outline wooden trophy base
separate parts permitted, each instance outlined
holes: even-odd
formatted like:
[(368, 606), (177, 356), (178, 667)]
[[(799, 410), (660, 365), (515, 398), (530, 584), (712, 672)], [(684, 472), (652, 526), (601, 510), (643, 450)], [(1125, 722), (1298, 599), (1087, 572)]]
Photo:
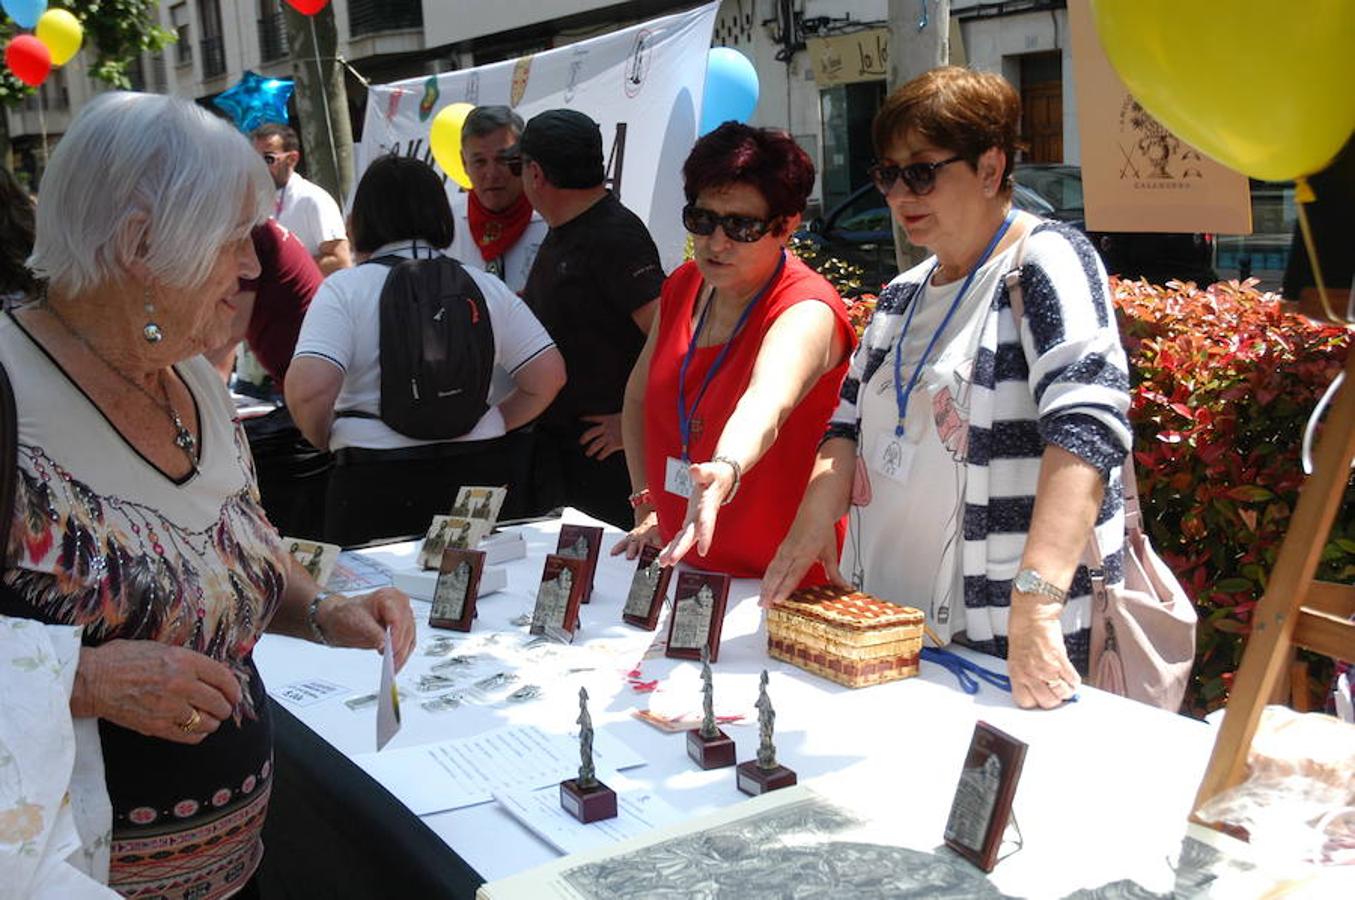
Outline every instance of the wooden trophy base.
[(617, 797), (615, 792), (600, 781), (587, 788), (580, 787), (575, 778), (560, 782), (560, 803), (563, 808), (581, 822), (586, 823), (617, 817)]
[(771, 769), (762, 769), (754, 759), (740, 764), (737, 768), (737, 786), (740, 791), (751, 796), (756, 796), (779, 789), (797, 784), (797, 776), (793, 770), (779, 765)]
[(716, 729), (716, 736), (709, 738), (702, 736), (700, 728), (687, 731), (687, 752), (689, 757), (704, 769), (713, 769), (734, 765), (736, 761), (735, 743), (722, 730)]

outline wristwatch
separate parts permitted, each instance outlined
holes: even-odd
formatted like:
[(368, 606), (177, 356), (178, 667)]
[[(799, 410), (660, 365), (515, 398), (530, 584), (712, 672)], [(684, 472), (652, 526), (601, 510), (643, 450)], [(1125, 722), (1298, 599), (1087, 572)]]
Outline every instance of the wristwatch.
[(1067, 600), (1068, 592), (1044, 579), (1039, 572), (1031, 568), (1023, 568), (1016, 575), (1012, 583), (1016, 591), (1023, 594), (1040, 595), (1050, 598), (1062, 603)]

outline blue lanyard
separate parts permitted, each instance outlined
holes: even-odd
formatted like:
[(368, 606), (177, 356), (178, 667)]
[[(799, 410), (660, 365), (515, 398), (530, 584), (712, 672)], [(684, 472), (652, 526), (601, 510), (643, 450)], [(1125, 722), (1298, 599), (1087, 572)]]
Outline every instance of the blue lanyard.
[(931, 337), (908, 382), (906, 388), (902, 387), (901, 371), (904, 341), (925, 289), (939, 265), (939, 259), (929, 272), (918, 294), (910, 305), (909, 312), (898, 339), (894, 362), (894, 380), (898, 417), (895, 433), (896, 437), (902, 437), (905, 432), (905, 418), (909, 400), (927, 360), (931, 355), (941, 335), (948, 325), (979, 270), (986, 262), (1015, 219), (1016, 213), (1013, 208), (1008, 214), (967, 276), (941, 323)]
[(678, 391), (678, 412), (683, 462), (689, 461), (692, 421), (698, 406), (753, 310), (764, 298), (778, 279), (785, 265), (786, 256), (783, 249), (776, 268), (769, 279), (742, 312), (733, 331), (706, 373), (692, 404), (688, 407), (685, 401), (685, 387), (687, 371), (696, 351), (698, 340), (713, 302), (713, 295), (707, 302), (699, 318), (690, 343), (680, 367)]
[(921, 659), (938, 665), (950, 671), (957, 679), (965, 693), (972, 695), (979, 691), (978, 678), (1004, 691), (1011, 692), (1011, 684), (1008, 676), (982, 667), (950, 651), (938, 648), (924, 647), (921, 650)]

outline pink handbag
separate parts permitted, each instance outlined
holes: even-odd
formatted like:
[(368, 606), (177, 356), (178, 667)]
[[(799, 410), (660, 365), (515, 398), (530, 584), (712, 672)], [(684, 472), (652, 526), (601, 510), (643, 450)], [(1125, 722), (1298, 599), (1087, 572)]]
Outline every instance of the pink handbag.
[[(1141, 510), (1131, 452), (1122, 468), (1126, 535), (1122, 554), (1124, 583), (1109, 586), (1104, 577), (1104, 561), (1093, 531), (1083, 557), (1093, 582), (1089, 683), (1097, 688), (1174, 712), (1179, 711), (1191, 673), (1195, 651), (1196, 609), (1173, 573), (1154, 551), (1141, 525)], [(1019, 332), (1023, 309), (1020, 275), (1028, 232), (1017, 249), (1013, 269), (1004, 276), (1011, 306)]]

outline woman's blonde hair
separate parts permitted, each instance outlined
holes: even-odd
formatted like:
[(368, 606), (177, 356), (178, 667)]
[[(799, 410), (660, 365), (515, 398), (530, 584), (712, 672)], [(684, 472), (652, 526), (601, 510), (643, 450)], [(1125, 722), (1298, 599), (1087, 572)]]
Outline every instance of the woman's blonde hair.
[(261, 158), (234, 127), (191, 102), (163, 95), (113, 91), (96, 98), (80, 112), (56, 148), (44, 176), (37, 210), (34, 249), (28, 264), (54, 291), (75, 296), (126, 277), (132, 262), (140, 260), (156, 283), (190, 289), (205, 283), (222, 245), (242, 237), (271, 214), (275, 189)]

